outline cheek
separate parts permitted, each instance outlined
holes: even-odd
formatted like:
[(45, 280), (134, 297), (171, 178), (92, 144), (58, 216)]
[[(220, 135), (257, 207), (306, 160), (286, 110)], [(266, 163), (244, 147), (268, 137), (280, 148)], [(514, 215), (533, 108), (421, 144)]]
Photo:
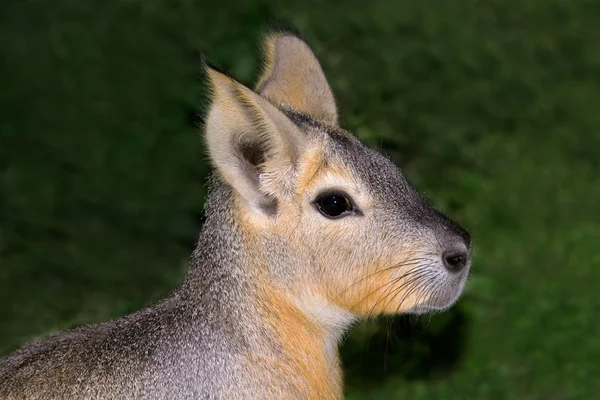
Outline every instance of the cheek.
[(347, 288), (363, 277), (369, 270), (373, 270), (379, 262), (373, 261), (383, 252), (379, 245), (380, 242), (370, 235), (368, 227), (364, 226), (360, 230), (349, 223), (353, 221), (328, 221), (318, 215), (311, 223), (312, 229), (307, 230), (305, 238), (302, 244), (312, 260), (312, 272), (317, 279), (322, 293), (326, 293), (327, 297), (331, 300), (343, 290)]
[(303, 261), (303, 279), (311, 285), (316, 292), (323, 294), (327, 300), (343, 308), (360, 315), (367, 315), (400, 311), (408, 309), (414, 305), (416, 297), (424, 295), (415, 290), (419, 269), (423, 267), (418, 262), (419, 255), (423, 253), (424, 245), (415, 237), (399, 231), (395, 232), (391, 229), (385, 229), (379, 224), (374, 225), (365, 217), (348, 217), (344, 219), (331, 221), (325, 218), (312, 209), (303, 209), (299, 217), (282, 223), (282, 231), (290, 241), (293, 250)]
[(425, 268), (421, 261), (424, 245), (414, 238), (400, 238), (396, 235), (382, 235), (367, 227), (357, 231), (344, 230), (339, 228), (334, 229), (323, 227), (328, 239), (319, 241), (314, 252), (320, 268), (319, 274), (324, 284), (322, 288), (328, 300), (345, 309), (357, 314), (366, 316), (384, 313), (392, 313), (409, 309), (425, 295), (420, 289), (420, 282)]

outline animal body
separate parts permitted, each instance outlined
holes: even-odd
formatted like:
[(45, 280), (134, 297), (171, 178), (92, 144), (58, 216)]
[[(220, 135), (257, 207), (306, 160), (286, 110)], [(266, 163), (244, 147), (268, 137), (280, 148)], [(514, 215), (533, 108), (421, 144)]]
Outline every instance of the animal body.
[(206, 64), (212, 98), (203, 132), (214, 170), (205, 207), (206, 218), (184, 282), (163, 300), (136, 313), (112, 321), (54, 334), (25, 346), (0, 361), (0, 399), (213, 399), (340, 399), (344, 394), (337, 342), (356, 319), (384, 314), (421, 313), (444, 309), (453, 304), (462, 291), (470, 268), (471, 240), (466, 231), (427, 204), (409, 184), (401, 172), (388, 158), (370, 149), (339, 125), (335, 99), (319, 63), (304, 40), (283, 31), (265, 37), (265, 68), (254, 91)]

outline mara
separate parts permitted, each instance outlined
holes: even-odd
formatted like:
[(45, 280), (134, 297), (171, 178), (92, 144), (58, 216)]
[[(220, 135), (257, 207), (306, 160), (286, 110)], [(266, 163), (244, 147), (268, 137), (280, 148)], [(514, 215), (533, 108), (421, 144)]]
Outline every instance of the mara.
[(17, 399), (75, 398), (80, 399), (189, 399), (193, 398), (254, 399), (340, 399), (343, 395), (343, 382), (337, 342), (356, 319), (383, 314), (422, 313), (449, 308), (462, 292), (470, 268), (471, 244), (469, 233), (427, 204), (408, 183), (398, 167), (339, 126), (335, 98), (318, 61), (306, 43), (294, 34), (279, 32), (266, 36), (264, 70), (254, 91), (206, 63), (206, 72), (212, 95), (203, 133), (214, 169), (205, 208), (206, 218), (184, 282), (163, 300), (138, 312), (112, 321), (58, 333), (26, 345), (0, 361), (0, 398)]

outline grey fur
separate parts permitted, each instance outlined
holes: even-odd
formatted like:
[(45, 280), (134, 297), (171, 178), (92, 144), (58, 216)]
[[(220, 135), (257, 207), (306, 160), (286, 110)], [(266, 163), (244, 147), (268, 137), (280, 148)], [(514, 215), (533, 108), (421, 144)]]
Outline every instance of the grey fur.
[(207, 218), (200, 235), (197, 248), (192, 255), (188, 275), (185, 282), (159, 303), (128, 316), (106, 323), (84, 327), (52, 335), (30, 344), (0, 360), (0, 397), (25, 399), (82, 398), (188, 399), (193, 398), (255, 398), (260, 393), (267, 396), (283, 393), (278, 382), (268, 382), (268, 371), (241, 371), (240, 361), (245, 353), (254, 349), (275, 353), (271, 339), (273, 333), (262, 327), (252, 303), (254, 288), (253, 278), (244, 267), (246, 254), (240, 243), (237, 225), (230, 212), (231, 190), (212, 177), (210, 193), (205, 208)]
[(350, 133), (338, 127), (327, 126), (305, 114), (292, 110), (285, 110), (287, 116), (306, 132), (316, 135), (326, 135), (330, 139), (330, 157), (338, 159), (364, 183), (370, 187), (369, 192), (373, 194), (385, 208), (384, 213), (386, 217), (391, 217), (395, 226), (401, 226), (405, 229), (410, 229), (419, 226), (426, 227), (441, 232), (450, 232), (446, 235), (457, 237), (457, 240), (463, 240), (470, 249), (471, 243), (470, 236), (466, 230), (428, 204), (409, 184), (399, 168), (388, 158), (366, 146)]

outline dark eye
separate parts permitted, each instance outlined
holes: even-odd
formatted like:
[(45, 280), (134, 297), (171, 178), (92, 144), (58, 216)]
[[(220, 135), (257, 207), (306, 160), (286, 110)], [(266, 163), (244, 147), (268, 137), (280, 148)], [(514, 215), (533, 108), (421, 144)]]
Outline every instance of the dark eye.
[(339, 193), (325, 193), (327, 194), (320, 195), (315, 202), (318, 209), (324, 216), (331, 218), (338, 218), (353, 212), (354, 208), (350, 200), (346, 195)]

